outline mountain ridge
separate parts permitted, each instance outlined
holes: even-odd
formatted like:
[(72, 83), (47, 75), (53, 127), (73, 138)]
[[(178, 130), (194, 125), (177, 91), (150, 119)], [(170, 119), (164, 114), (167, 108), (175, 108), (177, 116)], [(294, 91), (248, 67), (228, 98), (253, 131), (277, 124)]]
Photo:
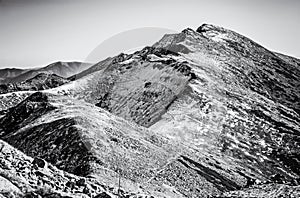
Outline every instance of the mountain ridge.
[[(82, 176), (90, 175), (117, 187), (118, 173), (122, 173), (123, 180), (122, 189), (159, 197), (198, 197), (223, 196), (228, 197), (241, 196), (246, 197), (250, 195), (271, 197), (276, 192), (280, 195), (284, 195), (280, 189), (286, 189), (290, 195), (299, 195), (300, 175), (299, 165), (300, 159), (300, 120), (299, 85), (300, 73), (298, 59), (272, 52), (251, 40), (233, 31), (216, 26), (204, 24), (195, 31), (189, 28), (177, 34), (168, 34), (152, 46), (143, 49), (131, 54), (122, 54), (103, 60), (78, 74), (72, 77), (72, 81), (55, 88), (45, 90), (41, 92), (17, 92), (0, 95), (3, 104), (0, 110), (6, 111), (0, 119), (1, 126), (0, 137), (32, 157), (42, 157), (63, 170)], [(59, 153), (67, 153), (60, 155), (53, 155), (47, 151), (49, 147)], [(113, 161), (112, 156), (119, 156), (120, 162)], [(57, 137), (61, 137), (61, 142), (53, 144)], [(260, 190), (264, 186), (270, 193)], [(108, 144), (114, 144), (114, 149), (109, 148)], [(80, 134), (85, 134), (87, 139), (81, 137)], [(49, 143), (45, 148), (41, 143)], [(76, 144), (78, 149), (72, 148)], [(118, 168), (112, 166), (119, 164)], [(13, 96), (15, 101), (10, 101)]]

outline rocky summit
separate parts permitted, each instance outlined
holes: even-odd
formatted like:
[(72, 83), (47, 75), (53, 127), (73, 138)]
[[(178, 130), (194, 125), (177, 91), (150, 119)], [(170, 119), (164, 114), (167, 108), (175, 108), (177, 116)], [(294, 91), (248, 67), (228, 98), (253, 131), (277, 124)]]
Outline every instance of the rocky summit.
[(40, 77), (13, 84), (1, 92), (0, 115), (0, 196), (35, 197), (207, 197), (300, 197), (300, 60), (295, 58), (271, 51), (251, 40), (233, 31), (213, 25), (204, 24), (195, 30), (188, 28), (177, 34), (167, 34), (152, 46), (148, 46), (131, 54), (121, 54), (101, 61), (67, 79), (56, 76), (46, 76), (52, 83), (34, 79)]

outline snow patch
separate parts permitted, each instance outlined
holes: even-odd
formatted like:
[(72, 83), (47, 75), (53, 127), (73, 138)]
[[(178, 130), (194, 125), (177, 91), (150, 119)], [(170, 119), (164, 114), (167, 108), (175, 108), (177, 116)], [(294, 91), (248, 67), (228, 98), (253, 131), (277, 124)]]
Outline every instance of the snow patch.
[(228, 36), (227, 38), (226, 34), (217, 34), (212, 37), (210, 37), (213, 41), (218, 42), (227, 42), (223, 39), (227, 39), (228, 41)]
[(133, 62), (135, 60), (133, 59), (129, 59), (127, 60), (126, 60), (122, 62), (118, 63), (121, 64), (129, 64)]

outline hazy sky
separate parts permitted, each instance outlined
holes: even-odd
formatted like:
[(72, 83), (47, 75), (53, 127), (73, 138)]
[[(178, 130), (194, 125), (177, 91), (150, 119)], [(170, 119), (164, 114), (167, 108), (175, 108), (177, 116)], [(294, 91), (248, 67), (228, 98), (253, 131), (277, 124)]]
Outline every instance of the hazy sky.
[[(124, 31), (145, 27), (155, 27), (178, 31), (182, 30), (188, 27), (195, 29), (203, 23), (210, 23), (234, 30), (248, 37), (270, 49), (300, 58), (300, 0), (22, 0), (0, 0), (0, 68), (9, 67), (32, 67), (45, 65), (58, 60), (67, 61), (77, 60), (82, 61), (101, 43), (112, 36)], [(154, 37), (145, 36), (146, 43), (152, 44), (162, 31)]]

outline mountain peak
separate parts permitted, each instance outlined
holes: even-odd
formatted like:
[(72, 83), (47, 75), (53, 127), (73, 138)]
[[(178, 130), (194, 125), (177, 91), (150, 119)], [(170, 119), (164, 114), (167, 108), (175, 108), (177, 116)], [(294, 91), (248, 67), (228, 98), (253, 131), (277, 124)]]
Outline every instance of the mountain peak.
[(202, 33), (210, 31), (215, 31), (222, 32), (224, 33), (229, 31), (224, 28), (219, 26), (218, 26), (210, 24), (203, 23), (205, 24), (203, 24), (196, 29), (196, 32), (194, 29), (190, 28), (189, 27), (183, 30), (182, 32), (188, 34), (197, 32), (198, 33)]
[(221, 32), (227, 31), (223, 28), (215, 25), (209, 24), (205, 24), (205, 23), (203, 24), (197, 28), (196, 32), (200, 33), (210, 31), (214, 30), (212, 31), (223, 31)]
[(195, 31), (191, 28), (187, 28), (182, 31), (182, 32), (187, 34), (191, 33), (195, 33)]

